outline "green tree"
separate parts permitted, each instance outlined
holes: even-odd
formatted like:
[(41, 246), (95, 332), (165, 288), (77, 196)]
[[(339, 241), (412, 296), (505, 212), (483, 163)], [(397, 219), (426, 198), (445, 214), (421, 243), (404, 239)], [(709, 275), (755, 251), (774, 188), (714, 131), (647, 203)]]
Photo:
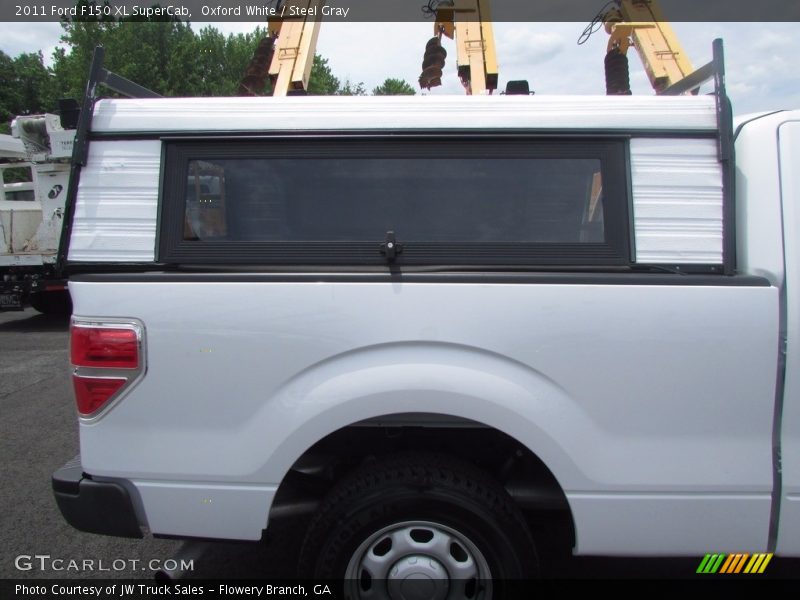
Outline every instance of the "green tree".
[[(253, 56), (254, 52), (262, 39), (268, 36), (268, 30), (259, 26), (252, 32), (229, 35), (225, 44), (225, 69), (228, 74), (230, 82), (223, 95), (237, 95), (239, 85)], [(264, 92), (265, 96), (271, 94), (271, 85), (267, 76), (267, 84)]]
[(18, 109), (17, 114), (32, 114), (56, 110), (55, 80), (51, 71), (44, 65), (42, 52), (19, 54), (14, 61), (21, 105)]
[[(166, 17), (147, 19), (140, 17), (117, 20), (104, 17), (81, 20), (64, 21), (61, 40), (67, 47), (55, 50), (53, 58), (59, 96), (82, 98), (95, 46), (102, 45), (105, 49), (105, 66), (110, 70), (164, 96), (226, 96), (235, 95), (259, 41), (268, 34), (265, 28), (257, 27), (250, 33), (225, 36), (215, 28), (208, 26), (196, 33), (186, 24), (177, 19)], [(333, 75), (326, 59), (318, 55), (314, 57), (308, 93), (322, 95), (340, 92), (340, 80)], [(364, 93), (362, 85), (349, 88), (352, 93)], [(113, 96), (113, 92), (103, 89), (100, 95)], [(96, 4), (96, 0), (80, 0), (84, 4)], [(265, 93), (272, 92), (269, 84)]]
[(366, 96), (367, 94), (366, 89), (362, 81), (356, 84), (351, 83), (348, 78), (344, 83), (336, 92), (336, 95), (345, 96)]
[[(116, 21), (112, 18), (104, 17), (98, 18), (62, 20), (62, 27), (63, 31), (60, 41), (68, 45), (68, 49), (57, 47), (53, 54), (53, 70), (56, 76), (58, 95), (62, 97), (81, 98), (85, 91), (85, 84), (95, 47), (101, 45), (106, 46), (117, 25)], [(82, 0), (78, 5), (97, 5), (97, 3)]]
[(20, 97), (21, 97), (20, 90), (16, 87), (17, 79), (16, 70), (14, 60), (4, 52), (0, 51), (0, 128), (0, 133), (8, 133), (8, 122), (15, 114), (21, 104)]
[(416, 91), (409, 83), (404, 80), (391, 78), (387, 78), (380, 86), (375, 87), (372, 91), (372, 95), (415, 95)]
[(0, 51), (0, 122), (4, 125), (3, 132), (8, 132), (8, 124), (15, 115), (33, 114), (56, 110), (56, 88), (54, 76), (44, 64), (41, 52), (20, 54), (14, 59)]
[(68, 46), (67, 50), (59, 48), (54, 55), (54, 70), (59, 81), (60, 91), (64, 96), (79, 97), (83, 95), (87, 75), (95, 47), (102, 44), (106, 51), (104, 64), (110, 70), (158, 93), (167, 96), (184, 95), (190, 91), (187, 83), (195, 80), (194, 71), (200, 69), (194, 33), (188, 25), (174, 18), (157, 17), (147, 20), (139, 16), (117, 21), (104, 19), (63, 21), (64, 32), (60, 40)]
[(340, 81), (333, 74), (331, 69), (328, 64), (328, 60), (317, 54), (314, 58), (308, 86), (308, 93), (314, 95), (331, 95), (336, 94), (339, 89)]

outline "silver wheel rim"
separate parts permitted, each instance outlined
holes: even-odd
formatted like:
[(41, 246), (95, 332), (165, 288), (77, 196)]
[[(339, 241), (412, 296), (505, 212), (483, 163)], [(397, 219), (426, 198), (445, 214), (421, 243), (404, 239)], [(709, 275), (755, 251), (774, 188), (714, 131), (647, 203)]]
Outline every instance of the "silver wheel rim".
[(369, 536), (355, 551), (349, 562), (345, 573), (346, 595), (350, 598), (390, 600), (484, 600), (491, 597), (491, 573), (484, 555), (468, 537), (448, 526), (428, 521), (406, 521), (385, 527)]

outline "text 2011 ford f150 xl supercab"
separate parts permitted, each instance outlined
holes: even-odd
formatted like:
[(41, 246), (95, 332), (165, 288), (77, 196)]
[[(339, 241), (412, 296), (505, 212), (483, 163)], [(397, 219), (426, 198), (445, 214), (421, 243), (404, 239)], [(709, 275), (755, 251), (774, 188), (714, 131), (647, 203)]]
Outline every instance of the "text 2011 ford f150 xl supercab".
[(65, 519), (82, 530), (111, 534), (258, 540), (277, 515), (312, 508), (299, 561), (303, 574), (351, 580), (363, 596), (409, 577), (449, 578), (450, 590), (471, 598), (479, 581), (530, 576), (537, 568), (536, 535), (529, 525), (543, 509), (564, 516), (564, 537), (578, 555), (700, 555), (710, 552), (766, 552), (800, 557), (800, 111), (754, 115), (734, 126), (719, 80), (717, 94), (667, 97), (327, 97), (98, 100), (78, 133), (62, 255), (74, 304), (70, 349), (80, 425), (81, 456), (54, 475), (54, 490)]

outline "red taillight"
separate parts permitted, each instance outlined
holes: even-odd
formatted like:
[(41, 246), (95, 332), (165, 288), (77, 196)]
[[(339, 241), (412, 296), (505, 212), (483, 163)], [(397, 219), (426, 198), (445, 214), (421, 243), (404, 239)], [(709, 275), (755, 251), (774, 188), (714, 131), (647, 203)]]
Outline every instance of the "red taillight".
[(123, 388), (141, 373), (140, 333), (144, 329), (133, 323), (116, 324), (83, 322), (76, 320), (72, 323), (70, 348), (73, 368), (73, 383), (78, 411), (83, 416), (91, 416), (96, 413)]
[(121, 378), (89, 378), (73, 375), (73, 383), (78, 411), (83, 415), (88, 415), (94, 413), (100, 408), (126, 383), (127, 379)]
[(118, 368), (138, 368), (138, 340), (136, 331), (129, 329), (84, 327), (73, 325), (71, 331), (71, 357), (73, 365), (83, 367)]

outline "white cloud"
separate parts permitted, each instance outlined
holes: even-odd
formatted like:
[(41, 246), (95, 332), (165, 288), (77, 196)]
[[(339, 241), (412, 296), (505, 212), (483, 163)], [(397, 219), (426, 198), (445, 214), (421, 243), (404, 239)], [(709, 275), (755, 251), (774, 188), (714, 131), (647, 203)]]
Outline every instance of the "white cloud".
[(549, 29), (537, 31), (537, 24), (518, 24), (500, 23), (494, 27), (498, 50), (502, 49), (503, 63), (509, 65), (530, 65), (551, 61), (564, 51), (567, 44), (565, 37), (565, 32), (555, 31)]
[(62, 29), (60, 23), (53, 22), (33, 23), (14, 23), (2, 22), (0, 26), (0, 50), (13, 57), (21, 53), (42, 52), (45, 64), (50, 65), (52, 61), (52, 54), (58, 44)]
[(774, 29), (775, 25), (773, 24), (768, 29), (756, 32), (755, 38), (750, 41), (749, 46), (754, 53), (780, 51), (796, 47), (796, 33)]
[[(432, 33), (432, 25), (428, 23), (322, 23), (318, 44), (318, 52), (327, 58), (334, 74), (342, 81), (349, 80), (354, 83), (363, 82), (369, 91), (390, 77), (404, 79), (416, 87), (421, 68), (426, 43)], [(454, 58), (448, 61), (449, 65), (455, 63)]]

